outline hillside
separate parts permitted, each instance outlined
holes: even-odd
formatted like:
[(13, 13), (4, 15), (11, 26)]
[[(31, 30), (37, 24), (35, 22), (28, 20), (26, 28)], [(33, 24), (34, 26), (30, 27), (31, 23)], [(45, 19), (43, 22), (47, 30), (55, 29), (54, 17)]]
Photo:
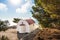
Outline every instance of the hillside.
[[(32, 38), (33, 40), (60, 40), (60, 30), (57, 29), (51, 29), (51, 28), (44, 28), (37, 33), (35, 33), (36, 30), (34, 32), (27, 35), (35, 35), (35, 37), (32, 37), (32, 36), (27, 36), (30, 37), (30, 39)], [(6, 37), (8, 37), (9, 40), (18, 40), (17, 33), (16, 29), (9, 29), (7, 31), (4, 32), (2, 31), (0, 32), (0, 39), (2, 37), (2, 35), (5, 35)], [(25, 37), (25, 39), (29, 40), (29, 39), (27, 39), (27, 37)], [(36, 35), (35, 34), (36, 34)], [(24, 38), (24, 37), (23, 37)]]
[(57, 29), (45, 28), (39, 32), (34, 39), (35, 40), (60, 40), (60, 30)]

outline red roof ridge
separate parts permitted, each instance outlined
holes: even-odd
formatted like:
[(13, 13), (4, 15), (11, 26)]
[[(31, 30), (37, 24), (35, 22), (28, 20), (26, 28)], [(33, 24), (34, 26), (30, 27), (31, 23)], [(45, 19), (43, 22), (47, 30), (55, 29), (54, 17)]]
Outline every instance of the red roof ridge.
[(27, 21), (29, 25), (34, 24), (36, 22), (32, 19), (26, 19), (26, 21)]

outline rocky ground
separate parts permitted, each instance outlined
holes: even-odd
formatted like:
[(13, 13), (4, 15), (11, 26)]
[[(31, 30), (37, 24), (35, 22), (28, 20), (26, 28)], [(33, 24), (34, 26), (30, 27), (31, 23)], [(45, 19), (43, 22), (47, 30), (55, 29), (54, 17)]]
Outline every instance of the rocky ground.
[(60, 40), (60, 30), (57, 29), (45, 28), (39, 32), (34, 39), (35, 40)]

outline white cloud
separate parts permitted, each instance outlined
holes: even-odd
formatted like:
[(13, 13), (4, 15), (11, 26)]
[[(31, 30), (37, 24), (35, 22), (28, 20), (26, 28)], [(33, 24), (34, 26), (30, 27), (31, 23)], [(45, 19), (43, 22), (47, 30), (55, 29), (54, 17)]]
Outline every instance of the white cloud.
[(8, 6), (2, 3), (0, 3), (0, 10), (3, 11), (7, 11), (8, 8), (6, 7)]
[(18, 8), (16, 9), (16, 13), (20, 13), (20, 10), (22, 9)]
[(26, 13), (28, 11), (25, 9), (21, 8), (17, 8), (16, 11), (16, 13)]
[(22, 0), (8, 0), (9, 3), (13, 5), (20, 5), (22, 2)]
[(16, 9), (16, 13), (27, 13), (29, 11), (27, 10), (31, 8), (33, 4), (32, 5), (31, 1), (27, 1), (26, 3), (19, 8)]
[(12, 19), (8, 19), (8, 20), (10, 24), (9, 26), (18, 25), (12, 21), (14, 20)]
[(24, 1), (28, 1), (30, 0), (26, 0)]

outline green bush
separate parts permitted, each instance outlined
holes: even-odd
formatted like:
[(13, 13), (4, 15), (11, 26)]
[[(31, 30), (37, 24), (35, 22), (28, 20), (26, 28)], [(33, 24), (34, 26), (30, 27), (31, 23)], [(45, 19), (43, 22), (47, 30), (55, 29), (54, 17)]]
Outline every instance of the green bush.
[(0, 31), (4, 31), (8, 29), (7, 25), (4, 21), (0, 21)]

